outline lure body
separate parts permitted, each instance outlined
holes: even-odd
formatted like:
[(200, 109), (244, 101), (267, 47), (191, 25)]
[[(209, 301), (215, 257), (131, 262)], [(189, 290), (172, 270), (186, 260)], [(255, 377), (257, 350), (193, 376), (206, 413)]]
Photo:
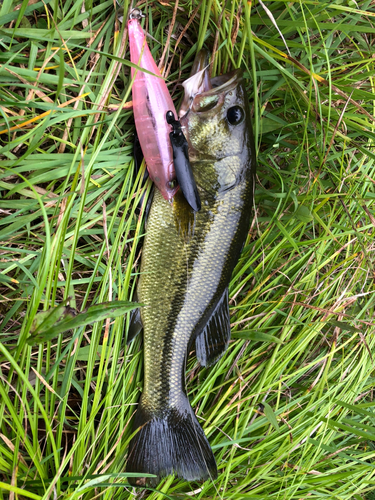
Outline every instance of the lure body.
[[(171, 129), (166, 120), (166, 113), (170, 110), (176, 115), (175, 107), (164, 80), (145, 72), (131, 68), (132, 78), (136, 72), (132, 89), (134, 117), (137, 132), (150, 177), (166, 200), (171, 200), (179, 188), (176, 178), (173, 160), (173, 151), (169, 136)], [(159, 76), (160, 74), (146, 42), (145, 34), (136, 15), (131, 17), (128, 23), (131, 62)]]

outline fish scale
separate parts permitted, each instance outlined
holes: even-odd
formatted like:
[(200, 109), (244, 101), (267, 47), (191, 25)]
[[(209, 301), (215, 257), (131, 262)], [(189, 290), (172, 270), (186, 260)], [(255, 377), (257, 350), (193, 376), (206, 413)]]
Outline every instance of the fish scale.
[[(155, 486), (161, 477), (174, 473), (190, 481), (217, 477), (217, 470), (213, 453), (188, 401), (185, 389), (185, 371), (187, 355), (195, 343), (197, 358), (204, 367), (215, 362), (224, 354), (230, 338), (228, 295), (228, 284), (246, 238), (250, 222), (255, 170), (255, 156), (249, 112), (240, 71), (235, 71), (218, 87), (189, 98), (190, 109), (180, 121), (189, 145), (189, 154), (202, 205), (200, 212), (192, 211), (181, 194), (177, 192), (171, 204), (156, 189), (148, 218), (142, 256), (140, 279), (137, 288), (138, 300), (145, 305), (141, 310), (144, 341), (144, 387), (135, 417), (134, 428), (139, 430), (131, 441), (127, 468), (129, 472), (144, 472), (156, 474), (157, 479), (143, 478), (132, 479), (133, 484)], [(229, 121), (237, 120), (240, 116), (240, 121), (234, 124)]]

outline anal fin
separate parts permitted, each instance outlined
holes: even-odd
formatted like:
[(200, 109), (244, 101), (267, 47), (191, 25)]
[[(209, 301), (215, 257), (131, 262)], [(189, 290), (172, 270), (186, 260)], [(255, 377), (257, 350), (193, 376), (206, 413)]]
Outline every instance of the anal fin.
[(208, 366), (214, 364), (222, 357), (228, 346), (231, 335), (228, 296), (228, 288), (226, 288), (222, 296), (219, 300), (207, 324), (201, 333), (195, 338), (196, 354), (197, 358), (202, 366)]

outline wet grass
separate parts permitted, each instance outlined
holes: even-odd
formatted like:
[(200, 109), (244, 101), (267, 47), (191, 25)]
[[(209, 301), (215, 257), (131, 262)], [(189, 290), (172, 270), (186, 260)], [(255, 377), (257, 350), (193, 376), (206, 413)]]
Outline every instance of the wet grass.
[[(151, 50), (164, 70), (177, 105), (181, 96), (180, 84), (187, 76), (199, 47), (215, 48), (214, 75), (241, 65), (244, 70), (253, 117), (258, 156), (255, 214), (246, 245), (230, 284), (232, 339), (226, 356), (211, 369), (200, 369), (194, 357), (189, 358), (187, 377), (188, 394), (213, 448), (219, 468), (219, 479), (201, 484), (166, 478), (149, 498), (301, 499), (372, 499), (375, 491), (374, 330), (374, 263), (375, 199), (373, 55), (375, 11), (373, 1), (305, 1), (221, 2), (149, 2), (146, 20)], [(79, 315), (64, 333), (44, 339), (50, 318), (39, 313), (67, 305), (79, 312), (91, 306), (112, 301), (132, 301), (139, 264), (143, 219), (134, 212), (143, 191), (133, 177), (133, 117), (131, 108), (122, 106), (131, 100), (126, 29), (117, 22), (113, 2), (52, 1), (32, 3), (4, 0), (0, 7), (0, 146), (0, 499), (82, 498), (127, 499), (136, 495), (124, 475), (131, 420), (142, 384), (142, 352), (139, 338), (127, 347), (123, 314), (105, 321), (107, 304), (99, 310), (88, 309), (90, 323), (82, 327)], [(38, 325), (42, 344), (29, 338)]]

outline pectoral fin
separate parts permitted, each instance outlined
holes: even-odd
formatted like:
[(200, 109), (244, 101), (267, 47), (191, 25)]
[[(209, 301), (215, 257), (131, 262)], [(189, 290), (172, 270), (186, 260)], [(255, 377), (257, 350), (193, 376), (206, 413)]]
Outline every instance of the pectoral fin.
[(130, 323), (127, 336), (127, 344), (128, 344), (141, 332), (143, 328), (143, 324), (141, 318), (140, 308), (138, 308), (131, 311), (130, 322)]
[(207, 324), (202, 332), (197, 336), (195, 341), (196, 349), (196, 355), (198, 360), (202, 366), (208, 366), (217, 362), (225, 352), (228, 346), (231, 334), (228, 298), (228, 289), (226, 288), (222, 296), (219, 300)]

